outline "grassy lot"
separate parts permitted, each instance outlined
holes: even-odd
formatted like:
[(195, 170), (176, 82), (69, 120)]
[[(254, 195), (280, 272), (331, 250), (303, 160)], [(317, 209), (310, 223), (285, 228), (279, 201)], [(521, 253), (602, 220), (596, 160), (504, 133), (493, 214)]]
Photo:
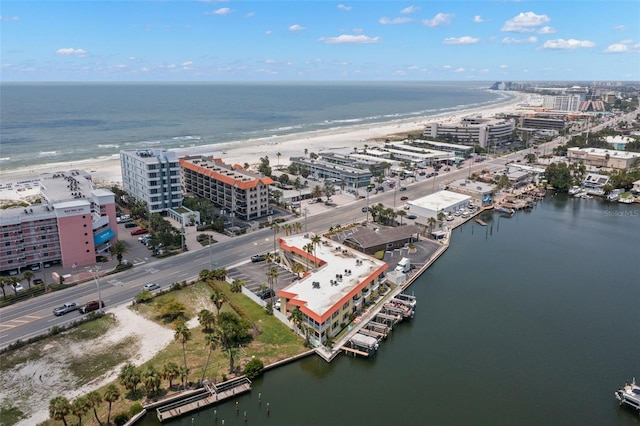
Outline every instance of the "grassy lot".
[[(214, 286), (222, 291), (228, 299), (222, 306), (221, 312), (238, 312), (254, 325), (253, 340), (237, 350), (234, 360), (235, 366), (241, 367), (253, 357), (260, 359), (266, 365), (305, 352), (304, 340), (271, 315), (267, 315), (262, 308), (240, 293), (231, 293), (228, 283), (199, 283), (155, 297), (151, 302), (136, 305), (133, 309), (145, 317), (174, 330), (176, 321), (168, 322), (161, 314), (166, 305), (177, 300), (186, 306), (185, 318), (191, 331), (191, 338), (185, 345), (189, 373), (188, 380), (196, 383), (203, 377), (220, 382), (225, 376), (229, 376), (229, 356), (220, 346), (212, 352), (207, 370), (203, 371), (209, 352), (204, 343), (205, 334), (197, 320), (198, 312), (205, 308), (217, 315), (217, 310), (209, 298)], [(75, 359), (68, 363), (69, 368), (78, 379), (78, 383), (85, 383), (125, 360), (137, 348), (133, 338), (126, 338), (118, 342), (81, 359)], [(107, 316), (99, 320), (88, 323), (65, 335), (63, 344), (76, 344), (80, 341), (96, 338), (109, 330), (111, 318)], [(183, 365), (182, 345), (176, 340), (152, 359), (139, 368), (143, 369), (150, 365), (161, 371), (166, 363), (173, 362), (179, 366)], [(146, 397), (142, 391), (130, 396), (117, 379), (113, 384), (117, 385), (122, 397), (112, 405), (111, 420), (116, 413), (128, 411), (135, 402), (145, 402)], [(1, 360), (2, 368), (10, 368), (18, 363), (38, 358), (44, 346), (37, 348), (39, 343), (13, 352), (10, 360)], [(6, 407), (0, 413), (0, 425), (13, 425), (22, 414), (13, 407)], [(154, 398), (167, 396), (180, 391), (180, 379), (173, 379), (173, 388), (169, 390), (169, 382), (163, 378), (160, 394)], [(90, 410), (81, 420), (84, 425), (98, 425)], [(103, 402), (98, 408), (98, 415), (102, 421), (106, 421), (108, 405)], [(70, 424), (75, 424), (77, 418), (70, 415), (66, 417)], [(56, 425), (61, 424), (48, 419), (43, 425)], [(97, 391), (103, 395), (107, 385)], [(54, 340), (64, 338), (55, 335)], [(41, 345), (47, 345), (48, 338)]]

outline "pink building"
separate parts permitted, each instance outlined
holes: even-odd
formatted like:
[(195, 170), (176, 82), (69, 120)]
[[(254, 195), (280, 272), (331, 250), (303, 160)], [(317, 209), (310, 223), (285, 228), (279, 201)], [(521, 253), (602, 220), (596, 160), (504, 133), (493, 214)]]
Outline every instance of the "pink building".
[(64, 268), (81, 267), (95, 264), (97, 256), (108, 255), (113, 243), (117, 240), (117, 229), (115, 199), (114, 194), (107, 190), (95, 188), (89, 175), (81, 171), (74, 170), (69, 172), (46, 173), (40, 176), (41, 195), (42, 203), (33, 205), (27, 208), (16, 207), (0, 211), (0, 272), (12, 274), (20, 274), (26, 269), (36, 270), (48, 264), (61, 264)]

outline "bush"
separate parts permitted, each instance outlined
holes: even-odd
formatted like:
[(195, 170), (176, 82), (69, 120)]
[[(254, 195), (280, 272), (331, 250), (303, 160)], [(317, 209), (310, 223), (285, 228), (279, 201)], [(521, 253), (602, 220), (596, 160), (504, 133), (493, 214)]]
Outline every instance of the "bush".
[(256, 378), (263, 374), (264, 366), (263, 362), (257, 358), (253, 358), (245, 365), (243, 373), (251, 380)]
[(150, 301), (153, 299), (153, 295), (151, 291), (145, 290), (144, 290), (140, 292), (135, 296), (135, 303), (145, 303)]
[(141, 403), (139, 402), (135, 402), (137, 403), (132, 404), (130, 408), (129, 409), (129, 414), (132, 418), (133, 417), (137, 414), (143, 411), (144, 409)]
[(129, 419), (129, 414), (126, 412), (121, 412), (116, 414), (113, 418), (113, 421), (115, 425), (120, 426), (124, 426), (122, 425), (126, 424)]

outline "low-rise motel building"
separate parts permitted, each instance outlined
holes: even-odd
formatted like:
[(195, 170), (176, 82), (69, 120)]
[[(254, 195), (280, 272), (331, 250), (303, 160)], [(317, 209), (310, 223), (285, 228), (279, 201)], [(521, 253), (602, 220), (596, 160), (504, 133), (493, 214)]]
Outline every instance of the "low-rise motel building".
[(324, 344), (339, 333), (351, 320), (367, 306), (374, 302), (380, 294), (380, 290), (386, 280), (387, 263), (369, 256), (323, 237), (316, 239), (309, 233), (278, 238), (281, 253), (288, 262), (302, 264), (306, 270), (303, 277), (277, 292), (283, 314), (289, 314), (296, 306), (300, 309), (303, 318), (302, 324), (308, 328), (310, 341), (319, 344)]

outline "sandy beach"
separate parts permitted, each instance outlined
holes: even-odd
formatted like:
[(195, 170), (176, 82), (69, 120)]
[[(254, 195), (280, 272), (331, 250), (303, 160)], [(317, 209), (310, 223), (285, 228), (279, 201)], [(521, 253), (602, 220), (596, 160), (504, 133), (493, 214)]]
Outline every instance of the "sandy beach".
[[(422, 131), (427, 123), (451, 121), (455, 122), (465, 116), (480, 114), (484, 117), (491, 117), (496, 114), (515, 111), (519, 103), (523, 102), (527, 95), (518, 93), (515, 98), (500, 104), (408, 120), (401, 120), (373, 125), (365, 125), (294, 134), (258, 139), (229, 142), (212, 145), (173, 149), (179, 156), (190, 155), (211, 155), (221, 159), (228, 164), (255, 164), (267, 155), (272, 166), (287, 165), (290, 157), (305, 155), (305, 148), (310, 152), (348, 152), (357, 147), (373, 146), (391, 135)], [(0, 200), (15, 200), (27, 198), (38, 193), (38, 187), (27, 188), (23, 185), (16, 185), (17, 182), (37, 179), (41, 173), (78, 169), (90, 172), (96, 183), (121, 184), (120, 160), (118, 154), (109, 158), (93, 159), (80, 161), (51, 163), (26, 169), (3, 170), (0, 182), (5, 188), (0, 189)], [(8, 183), (13, 183), (11, 190), (5, 187)]]

